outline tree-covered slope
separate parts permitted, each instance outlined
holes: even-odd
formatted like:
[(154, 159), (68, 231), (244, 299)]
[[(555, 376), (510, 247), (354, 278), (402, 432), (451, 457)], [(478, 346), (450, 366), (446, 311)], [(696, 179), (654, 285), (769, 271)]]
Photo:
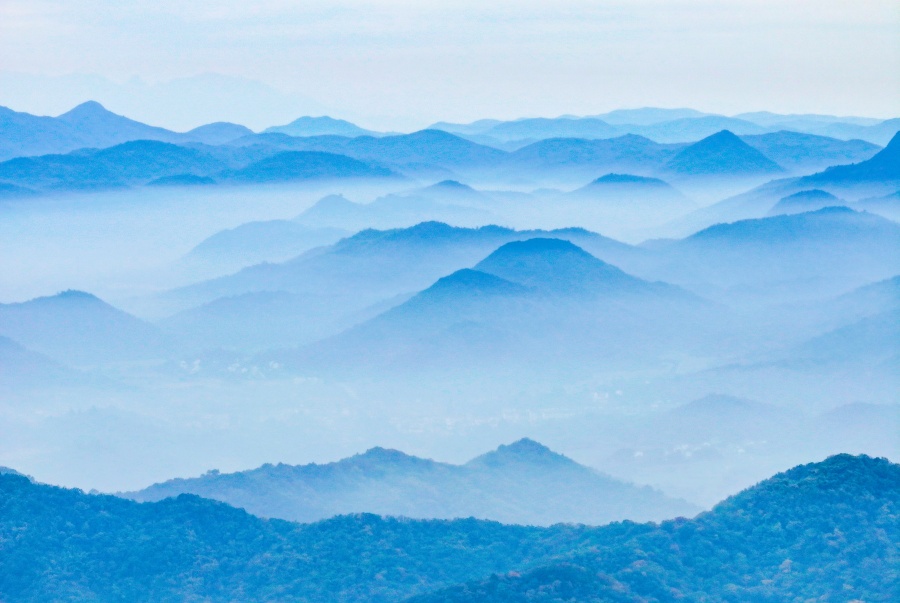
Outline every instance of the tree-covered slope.
[(562, 602), (645, 601), (896, 601), (900, 592), (900, 465), (865, 456), (837, 455), (823, 462), (799, 466), (732, 497), (694, 520), (670, 520), (651, 530), (610, 538), (589, 554), (528, 572), (499, 575), (413, 599), (417, 603), (496, 603), (514, 601)]

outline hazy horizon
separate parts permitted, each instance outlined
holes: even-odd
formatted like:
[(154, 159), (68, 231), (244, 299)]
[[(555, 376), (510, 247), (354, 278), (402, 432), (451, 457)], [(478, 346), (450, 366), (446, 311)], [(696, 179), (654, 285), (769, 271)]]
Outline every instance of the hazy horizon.
[(899, 10), (894, 2), (875, 1), (851, 5), (834, 1), (813, 3), (733, 2), (726, 6), (705, 2), (619, 2), (602, 5), (574, 0), (548, 7), (535, 2), (492, 5), (432, 3), (423, 6), (355, 0), (298, 6), (275, 0), (251, 6), (135, 2), (125, 6), (103, 0), (74, 4), (13, 0), (0, 6), (0, 105), (37, 114), (58, 114), (85, 100), (97, 100), (113, 111), (155, 125), (182, 131), (210, 121), (235, 121), (256, 129), (285, 123), (301, 115), (332, 115), (378, 130), (414, 130), (439, 120), (512, 119), (532, 116), (593, 115), (624, 107), (687, 107), (728, 115), (753, 111), (894, 117), (900, 92)]

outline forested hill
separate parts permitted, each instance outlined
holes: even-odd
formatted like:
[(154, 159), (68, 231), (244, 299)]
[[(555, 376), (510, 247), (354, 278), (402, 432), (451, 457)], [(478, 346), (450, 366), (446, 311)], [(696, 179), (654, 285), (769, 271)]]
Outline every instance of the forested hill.
[(831, 601), (894, 601), (900, 593), (900, 466), (883, 459), (841, 455), (784, 472), (727, 500), (693, 520), (679, 519), (657, 524), (618, 523), (603, 527), (560, 526), (533, 528), (473, 520), (421, 521), (381, 518), (370, 515), (345, 516), (307, 525), (257, 518), (221, 503), (186, 495), (156, 503), (143, 503), (38, 484), (18, 475), (0, 474), (0, 601), (318, 601), (389, 602), (417, 596), (416, 602), (597, 601), (780, 601), (817, 599)]

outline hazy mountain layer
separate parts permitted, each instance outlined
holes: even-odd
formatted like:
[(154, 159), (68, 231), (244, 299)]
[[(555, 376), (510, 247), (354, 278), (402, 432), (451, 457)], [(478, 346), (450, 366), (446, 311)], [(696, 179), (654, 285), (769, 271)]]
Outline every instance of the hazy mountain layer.
[[(617, 257), (634, 253), (631, 247), (579, 229), (563, 230), (548, 233), (519, 231), (493, 226), (471, 229), (453, 227), (429, 221), (409, 228), (383, 231), (367, 230), (328, 247), (311, 251), (281, 264), (264, 264), (247, 268), (233, 275), (197, 284), (169, 293), (160, 301), (184, 308), (223, 298), (258, 292), (285, 292), (304, 296), (302, 303), (296, 306), (297, 312), (308, 312), (307, 321), (313, 316), (322, 324), (329, 324), (379, 303), (423, 289), (442, 276), (462, 267), (473, 265), (504, 243), (542, 234), (580, 241), (599, 255)], [(244, 320), (252, 320), (253, 310), (248, 308)]]
[(274, 352), (267, 357), (296, 370), (305, 367), (327, 372), (390, 369), (405, 372), (505, 371), (550, 374), (561, 370), (579, 372), (600, 361), (608, 366), (654, 364), (669, 347), (666, 342), (677, 341), (680, 353), (688, 353), (704, 340), (703, 334), (716, 323), (719, 310), (673, 285), (645, 282), (601, 261), (566, 239), (535, 238), (505, 244), (471, 269), (463, 269), (442, 278), (407, 301), (342, 334), (290, 354)]
[(452, 465), (409, 456), (397, 451), (378, 448), (335, 463), (302, 466), (268, 465), (253, 470), (229, 474), (208, 474), (196, 478), (171, 480), (125, 495), (137, 501), (155, 501), (187, 492), (228, 503), (260, 516), (310, 522), (341, 514), (363, 512), (425, 519), (474, 517), (518, 524), (547, 525), (558, 523), (600, 524), (623, 519), (642, 521), (695, 513), (694, 506), (665, 496), (660, 492), (614, 480), (526, 439), (499, 448), (464, 465)]

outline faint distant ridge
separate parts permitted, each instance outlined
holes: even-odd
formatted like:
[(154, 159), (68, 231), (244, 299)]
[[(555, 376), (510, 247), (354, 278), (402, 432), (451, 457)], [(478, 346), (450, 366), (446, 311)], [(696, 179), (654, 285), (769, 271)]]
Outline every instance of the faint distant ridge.
[(743, 141), (729, 130), (723, 130), (685, 148), (667, 162), (666, 167), (669, 171), (686, 176), (719, 176), (734, 175), (739, 176), (780, 173), (784, 170), (777, 164)]
[(673, 120), (707, 117), (711, 114), (688, 108), (664, 108), (645, 107), (633, 109), (618, 109), (600, 115), (592, 116), (614, 125), (641, 125), (646, 126)]
[(348, 121), (325, 116), (317, 117), (303, 116), (286, 125), (269, 127), (263, 133), (278, 133), (298, 137), (306, 137), (330, 135), (341, 136), (353, 138), (361, 136), (379, 136), (377, 132), (362, 128)]
[(611, 138), (620, 134), (619, 129), (600, 119), (594, 118), (579, 118), (562, 117), (558, 118), (528, 118), (500, 123), (483, 132), (484, 135), (501, 140), (519, 140), (557, 138)]

